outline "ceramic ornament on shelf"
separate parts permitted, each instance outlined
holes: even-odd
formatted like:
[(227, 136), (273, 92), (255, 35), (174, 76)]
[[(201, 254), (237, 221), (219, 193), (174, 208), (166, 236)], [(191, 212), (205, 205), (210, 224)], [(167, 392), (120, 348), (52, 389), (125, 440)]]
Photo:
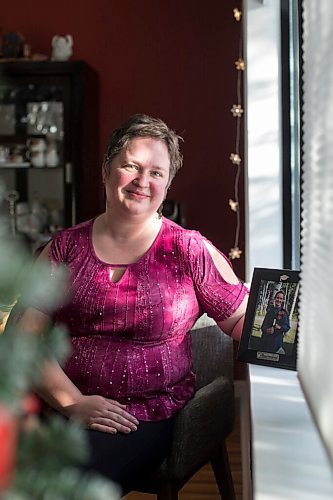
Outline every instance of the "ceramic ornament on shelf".
[(73, 39), (71, 35), (67, 34), (66, 36), (61, 36), (57, 35), (53, 36), (52, 41), (52, 50), (51, 61), (66, 61), (72, 56), (73, 50)]
[(48, 140), (48, 142), (45, 155), (46, 165), (48, 167), (55, 167), (59, 165), (59, 154), (57, 148), (56, 141), (52, 140)]

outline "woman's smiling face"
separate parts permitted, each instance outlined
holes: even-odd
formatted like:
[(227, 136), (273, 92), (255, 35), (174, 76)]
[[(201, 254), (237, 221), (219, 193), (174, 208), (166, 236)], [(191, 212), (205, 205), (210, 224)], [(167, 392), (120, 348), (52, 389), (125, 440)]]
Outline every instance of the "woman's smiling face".
[(275, 304), (275, 307), (281, 307), (283, 302), (284, 296), (282, 293), (277, 293), (274, 300)]
[(164, 200), (168, 183), (170, 170), (170, 159), (167, 146), (164, 141), (148, 137), (137, 137), (129, 142), (127, 146), (113, 159), (108, 174), (103, 170), (103, 179), (105, 183), (107, 204), (107, 209), (113, 212), (120, 210), (129, 214), (149, 217), (156, 212)]

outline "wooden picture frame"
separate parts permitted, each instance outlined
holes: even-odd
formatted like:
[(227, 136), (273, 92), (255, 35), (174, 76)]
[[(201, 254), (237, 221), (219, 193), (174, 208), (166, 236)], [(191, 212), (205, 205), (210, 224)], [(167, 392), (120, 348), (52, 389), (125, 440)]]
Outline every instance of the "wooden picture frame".
[(282, 269), (255, 268), (253, 274), (250, 290), (249, 300), (246, 312), (242, 334), (237, 355), (239, 361), (294, 370), (296, 371), (298, 323), (299, 271)]

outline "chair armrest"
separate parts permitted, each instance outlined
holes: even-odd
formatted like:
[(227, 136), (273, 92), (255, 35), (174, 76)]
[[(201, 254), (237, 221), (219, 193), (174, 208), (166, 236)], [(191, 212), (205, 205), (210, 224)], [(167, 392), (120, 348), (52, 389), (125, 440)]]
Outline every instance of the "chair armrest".
[(167, 460), (161, 468), (162, 474), (167, 476), (172, 475), (173, 478), (183, 478), (189, 474), (193, 473), (193, 468), (197, 468), (198, 464), (203, 464), (211, 460), (219, 451), (219, 447), (233, 428), (234, 416), (234, 399), (233, 384), (224, 375), (197, 391), (195, 395), (187, 404), (176, 417), (172, 447)]
[(192, 351), (193, 363), (193, 370), (196, 374), (196, 388), (197, 390), (207, 385), (220, 376), (225, 376), (233, 381), (233, 340), (227, 335), (223, 333), (217, 325), (215, 321), (204, 314), (195, 324), (191, 330)]

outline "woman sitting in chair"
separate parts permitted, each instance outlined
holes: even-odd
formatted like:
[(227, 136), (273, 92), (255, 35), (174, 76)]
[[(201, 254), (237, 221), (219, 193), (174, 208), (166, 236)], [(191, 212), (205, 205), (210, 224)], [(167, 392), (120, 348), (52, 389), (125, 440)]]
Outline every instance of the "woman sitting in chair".
[(228, 260), (197, 231), (186, 230), (160, 215), (162, 204), (172, 180), (182, 164), (178, 137), (163, 121), (144, 115), (135, 115), (111, 134), (104, 160), (102, 173), (106, 194), (106, 211), (96, 218), (59, 232), (43, 250), (38, 259), (49, 259), (52, 274), (62, 264), (68, 268), (69, 279), (63, 303), (53, 316), (40, 305), (28, 308), (21, 319), (27, 331), (36, 332), (44, 330), (52, 321), (65, 325), (70, 335), (72, 351), (63, 368), (55, 361), (46, 366), (43, 384), (37, 392), (51, 407), (66, 417), (78, 419), (86, 429), (91, 450), (90, 463), (86, 466), (107, 476), (121, 485), (123, 493), (129, 491), (136, 478), (153, 470), (162, 462), (167, 453), (171, 438), (174, 418), (194, 394), (195, 378), (191, 370), (191, 351), (189, 331), (203, 311), (214, 318), (223, 331), (239, 340), (246, 306), (247, 290), (235, 275)]

